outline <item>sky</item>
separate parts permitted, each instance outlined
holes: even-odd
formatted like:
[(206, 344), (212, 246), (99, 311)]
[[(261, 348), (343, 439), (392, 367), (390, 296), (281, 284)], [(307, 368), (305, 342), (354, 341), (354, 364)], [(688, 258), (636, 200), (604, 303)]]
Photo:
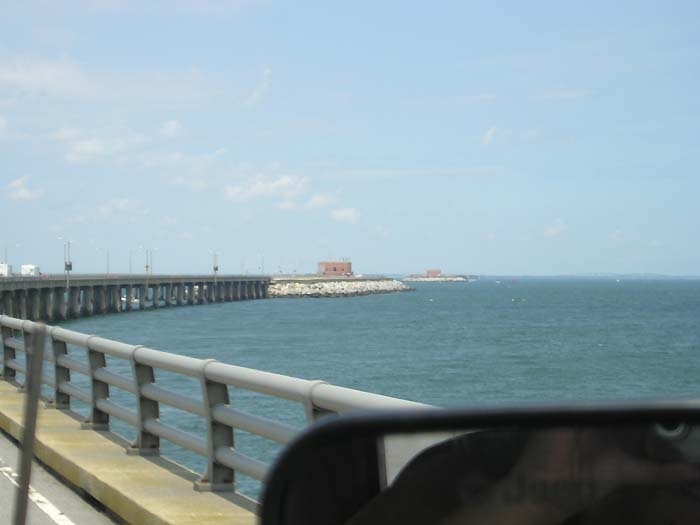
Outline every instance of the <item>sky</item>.
[(60, 273), (69, 240), (74, 273), (142, 273), (148, 256), (156, 273), (210, 273), (215, 256), (221, 273), (314, 273), (317, 261), (350, 258), (357, 274), (410, 274), (437, 267), (446, 273), (509, 275), (551, 275), (593, 273), (700, 274), (700, 30), (700, 5), (697, 1), (471, 2), (185, 0), (140, 2), (125, 0), (3, 2), (0, 23), (0, 257), (13, 265), (38, 264), (44, 273)]

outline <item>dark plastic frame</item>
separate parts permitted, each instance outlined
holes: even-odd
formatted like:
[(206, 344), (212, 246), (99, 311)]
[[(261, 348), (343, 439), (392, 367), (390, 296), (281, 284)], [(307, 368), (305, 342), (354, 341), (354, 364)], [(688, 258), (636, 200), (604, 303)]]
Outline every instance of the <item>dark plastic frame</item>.
[(655, 399), (644, 401), (528, 405), (515, 405), (485, 408), (420, 409), (364, 412), (325, 418), (298, 436), (283, 452), (271, 469), (265, 484), (262, 501), (260, 525), (284, 525), (281, 521), (281, 512), (288, 480), (308, 463), (309, 453), (340, 438), (344, 440), (349, 434), (359, 437), (377, 436), (389, 433), (402, 434), (433, 432), (463, 428), (535, 427), (550, 428), (565, 426), (601, 426), (683, 422), (700, 424), (700, 398), (684, 398), (680, 399)]

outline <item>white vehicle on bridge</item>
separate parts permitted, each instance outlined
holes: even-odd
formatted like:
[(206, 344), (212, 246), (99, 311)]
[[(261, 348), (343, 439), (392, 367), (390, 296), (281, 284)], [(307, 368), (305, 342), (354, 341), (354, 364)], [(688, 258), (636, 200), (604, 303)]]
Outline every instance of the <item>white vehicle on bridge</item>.
[(38, 266), (31, 264), (23, 264), (20, 268), (20, 276), (41, 276), (40, 268)]

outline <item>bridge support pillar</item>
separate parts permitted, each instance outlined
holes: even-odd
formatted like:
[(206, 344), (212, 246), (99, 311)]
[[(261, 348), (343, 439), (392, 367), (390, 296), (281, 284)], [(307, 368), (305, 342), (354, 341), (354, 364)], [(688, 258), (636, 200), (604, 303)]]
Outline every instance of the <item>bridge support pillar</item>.
[(18, 305), (18, 312), (21, 319), (28, 319), (27, 298), (27, 290), (24, 289), (16, 291), (16, 301)]
[(80, 287), (70, 287), (68, 293), (68, 318), (76, 318), (80, 317), (81, 313), (80, 302)]
[(125, 304), (124, 306), (126, 311), (132, 311), (133, 307), (132, 302), (134, 291), (133, 285), (127, 285), (125, 289)]
[(184, 302), (184, 295), (185, 286), (187, 286), (183, 283), (179, 283), (178, 285), (177, 283), (176, 294), (176, 305), (179, 306), (183, 306)]
[(187, 286), (187, 304), (190, 305), (194, 305), (195, 303), (195, 287), (194, 283), (188, 283)]
[(54, 288), (53, 295), (54, 305), (55, 311), (54, 318), (57, 319), (63, 320), (67, 319), (67, 299), (66, 295), (69, 290), (61, 286), (60, 288)]
[(34, 321), (40, 320), (41, 316), (41, 298), (39, 290), (35, 289), (31, 289), (27, 291), (29, 295), (30, 315), (30, 319)]
[(206, 304), (206, 293), (205, 286), (203, 282), (201, 282), (197, 284), (197, 304)]
[(146, 294), (147, 289), (144, 285), (140, 285), (137, 289), (138, 289), (139, 309), (141, 310), (145, 309)]
[(152, 288), (152, 306), (155, 310), (156, 309), (160, 307), (160, 286), (158, 285), (153, 285)]
[(13, 317), (15, 316), (14, 305), (14, 300), (12, 292), (8, 291), (3, 292), (3, 308), (4, 314)]
[(89, 286), (83, 289), (83, 307), (84, 315), (89, 316), (94, 315), (95, 309), (95, 291), (93, 286)]
[(40, 289), (41, 301), (41, 310), (40, 319), (44, 320), (48, 322), (52, 322), (54, 309), (53, 308), (52, 294), (52, 290), (48, 288)]
[(172, 302), (173, 286), (171, 283), (166, 283), (163, 287), (164, 292), (165, 305), (166, 307), (170, 307), (172, 306)]
[(121, 311), (122, 307), (121, 302), (121, 287), (118, 285), (108, 287), (110, 301), (109, 307), (109, 311), (117, 313)]
[(95, 286), (96, 299), (97, 311), (100, 314), (107, 314), (107, 291), (105, 286)]

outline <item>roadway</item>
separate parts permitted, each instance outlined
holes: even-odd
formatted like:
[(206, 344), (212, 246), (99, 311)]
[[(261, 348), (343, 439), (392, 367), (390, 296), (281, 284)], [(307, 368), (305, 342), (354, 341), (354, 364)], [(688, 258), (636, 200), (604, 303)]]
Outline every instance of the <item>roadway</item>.
[[(75, 492), (61, 482), (35, 461), (32, 468), (27, 523), (33, 525), (108, 525), (116, 523), (108, 516), (84, 500)], [(18, 474), (16, 470), (20, 452), (16, 444), (8, 438), (4, 432), (0, 431), (0, 523), (12, 523), (16, 486)]]

